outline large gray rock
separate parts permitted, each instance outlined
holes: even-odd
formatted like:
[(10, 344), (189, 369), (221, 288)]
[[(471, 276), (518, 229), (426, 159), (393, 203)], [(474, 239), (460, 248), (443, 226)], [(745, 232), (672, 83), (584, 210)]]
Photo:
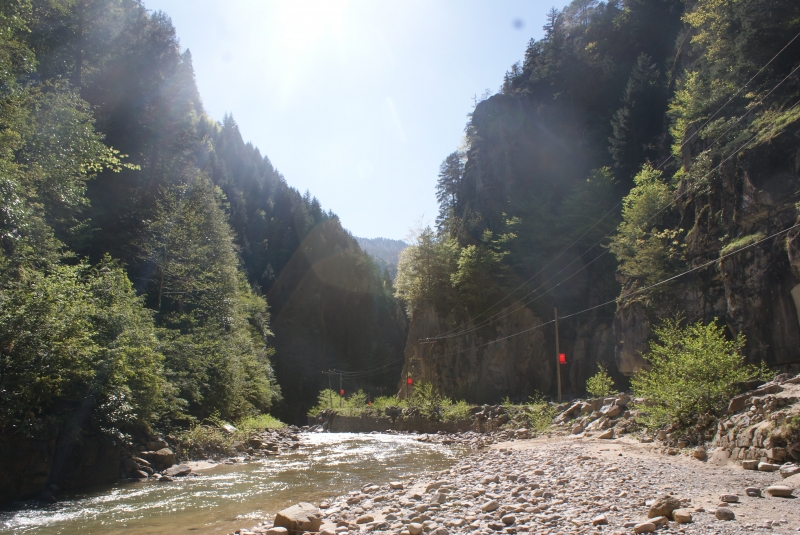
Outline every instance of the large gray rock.
[(291, 535), (302, 532), (317, 532), (322, 524), (321, 512), (318, 508), (311, 504), (306, 502), (301, 502), (277, 513), (274, 522), (274, 527), (285, 527)]
[(170, 477), (183, 477), (191, 473), (191, 469), (187, 464), (182, 464), (173, 466), (163, 471), (163, 474)]
[(141, 456), (147, 460), (155, 469), (162, 470), (168, 468), (174, 465), (176, 461), (174, 452), (168, 448), (163, 448), (157, 451), (143, 452)]

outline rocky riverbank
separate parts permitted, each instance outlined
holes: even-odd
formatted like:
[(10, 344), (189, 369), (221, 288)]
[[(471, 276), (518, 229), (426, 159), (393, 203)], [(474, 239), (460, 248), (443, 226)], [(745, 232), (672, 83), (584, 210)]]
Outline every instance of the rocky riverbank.
[[(382, 484), (373, 484), (313, 506), (320, 523), (308, 524), (322, 535), (336, 535), (372, 531), (404, 535), (443, 535), (459, 533), (534, 533), (542, 535), (564, 533), (588, 534), (646, 532), (716, 534), (770, 530), (783, 533), (800, 529), (800, 509), (795, 498), (800, 476), (782, 477), (779, 472), (748, 471), (733, 463), (720, 465), (715, 458), (706, 463), (692, 455), (663, 456), (653, 451), (657, 447), (625, 438), (574, 437), (514, 439), (468, 455), (450, 470)], [(236, 532), (240, 535), (263, 533), (270, 535), (286, 534), (285, 528), (273, 526), (273, 522), (267, 522)]]

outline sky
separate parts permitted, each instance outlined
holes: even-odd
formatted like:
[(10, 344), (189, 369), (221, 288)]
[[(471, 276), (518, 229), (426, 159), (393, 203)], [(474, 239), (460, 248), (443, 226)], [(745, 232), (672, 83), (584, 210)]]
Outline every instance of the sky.
[(233, 115), (245, 140), (253, 143), (283, 175), (289, 185), (318, 198), (325, 210), (331, 209), (356, 237), (405, 239), (416, 226), (434, 223), (438, 210), (435, 193), (438, 170), (445, 157), (462, 145), (467, 116), (484, 91), (497, 92), (510, 65), (522, 60), (528, 40), (542, 38), (546, 13), (554, 3), (542, 0), (156, 0), (145, 0), (146, 8), (167, 13), (174, 23), (182, 48), (191, 50), (198, 87), (207, 114), (220, 121), (227, 112)]

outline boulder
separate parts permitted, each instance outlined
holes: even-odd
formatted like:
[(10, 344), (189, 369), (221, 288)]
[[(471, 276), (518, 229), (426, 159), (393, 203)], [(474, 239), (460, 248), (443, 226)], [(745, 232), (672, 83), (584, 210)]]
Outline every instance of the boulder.
[(742, 464), (743, 469), (748, 470), (756, 470), (758, 469), (759, 461), (757, 460), (744, 460), (743, 459)]
[(164, 448), (168, 448), (167, 442), (161, 439), (159, 439), (148, 442), (147, 445), (148, 450), (153, 451), (157, 451)]
[(600, 439), (613, 439), (614, 437), (614, 432), (613, 428), (610, 428), (600, 434), (597, 438)]
[(689, 508), (680, 508), (678, 509), (674, 509), (672, 513), (674, 521), (678, 523), (690, 523), (693, 521), (692, 512)]
[(718, 507), (715, 512), (715, 517), (719, 520), (729, 521), (735, 519), (735, 514), (730, 508), (724, 507)]
[(148, 452), (147, 460), (157, 469), (165, 469), (174, 465), (176, 461), (174, 452), (168, 448), (163, 448), (154, 452)]
[(706, 449), (702, 446), (698, 446), (693, 452), (693, 457), (699, 460), (703, 461), (707, 460), (708, 455)]
[(767, 493), (774, 497), (792, 497), (794, 489), (792, 487), (785, 485), (772, 485), (774, 486), (767, 487), (766, 490)]
[(793, 464), (784, 464), (779, 470), (780, 474), (783, 478), (787, 478), (800, 473), (800, 466)]
[(163, 475), (171, 477), (183, 477), (188, 475), (192, 471), (190, 467), (186, 464), (182, 464), (173, 466), (163, 471)]
[(777, 471), (779, 470), (781, 466), (777, 464), (775, 464), (764, 462), (759, 462), (758, 467), (758, 471), (771, 472)]
[(365, 515), (358, 517), (356, 521), (356, 524), (365, 524), (374, 521), (374, 517), (371, 515)]
[(274, 527), (283, 527), (287, 529), (290, 535), (302, 532), (317, 532), (322, 524), (321, 512), (318, 508), (311, 504), (306, 502), (301, 502), (277, 513), (274, 522)]
[(651, 522), (643, 522), (645, 523), (636, 524), (633, 528), (634, 533), (650, 533), (656, 531), (656, 525)]
[(271, 527), (273, 528), (269, 528), (266, 532), (266, 535), (288, 535), (288, 531), (286, 528), (282, 527)]
[(408, 532), (409, 530), (410, 535), (420, 535), (425, 527), (421, 524), (412, 522), (407, 526)]
[(648, 518), (653, 518), (661, 516), (664, 516), (669, 519), (672, 519), (672, 512), (677, 509), (681, 508), (681, 504), (679, 500), (673, 496), (669, 495), (662, 495), (656, 499), (650, 508), (648, 514)]

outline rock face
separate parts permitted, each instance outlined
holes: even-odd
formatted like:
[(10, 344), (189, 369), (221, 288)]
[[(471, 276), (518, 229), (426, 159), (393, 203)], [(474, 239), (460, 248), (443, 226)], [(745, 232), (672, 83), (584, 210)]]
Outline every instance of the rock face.
[[(629, 375), (649, 365), (640, 355), (647, 351), (654, 318), (667, 317), (674, 310), (683, 311), (688, 322), (720, 320), (734, 334), (743, 333), (748, 341), (744, 353), (751, 362), (763, 360), (772, 366), (800, 361), (800, 327), (798, 321), (800, 290), (800, 230), (795, 229), (785, 235), (726, 258), (702, 270), (685, 276), (673, 285), (666, 285), (647, 307), (634, 300), (628, 301), (617, 310), (614, 325), (616, 340), (616, 363), (621, 373)], [(760, 235), (765, 237), (794, 225), (798, 218), (792, 185), (800, 179), (800, 169), (796, 143), (786, 133), (769, 144), (750, 148), (742, 159), (723, 166), (701, 195), (687, 189), (687, 184), (679, 185), (675, 228), (688, 230), (685, 253), (689, 268), (719, 257), (721, 248), (735, 239)], [(623, 280), (623, 294), (636, 288), (636, 281)], [(697, 155), (703, 147), (686, 146), (687, 151)]]
[[(439, 335), (451, 329), (431, 307), (414, 314), (410, 324), (405, 353), (405, 362), (401, 377), (411, 373), (416, 382), (430, 381), (440, 387), (443, 395), (456, 398), (466, 398), (477, 403), (490, 403), (507, 396), (523, 397), (538, 392), (550, 393), (556, 390), (555, 349), (553, 329), (547, 327), (533, 330), (497, 343), (475, 348), (493, 340), (519, 331), (521, 326), (537, 325), (551, 318), (542, 319), (526, 308), (503, 310), (501, 315), (509, 313), (487, 329), (481, 329), (431, 344), (419, 344), (418, 340)], [(568, 364), (561, 367), (563, 391), (582, 391), (587, 379), (596, 372), (598, 360), (610, 361), (614, 353), (612, 326), (608, 323), (600, 323), (590, 318), (577, 329), (566, 326), (560, 330), (561, 350), (569, 355)], [(399, 396), (406, 397), (406, 386), (404, 380), (398, 383)], [(468, 329), (473, 324), (464, 324), (463, 328)]]
[(274, 521), (274, 527), (283, 527), (287, 529), (290, 534), (296, 534), (302, 532), (317, 532), (322, 524), (322, 516), (320, 510), (310, 503), (302, 502), (278, 512)]

